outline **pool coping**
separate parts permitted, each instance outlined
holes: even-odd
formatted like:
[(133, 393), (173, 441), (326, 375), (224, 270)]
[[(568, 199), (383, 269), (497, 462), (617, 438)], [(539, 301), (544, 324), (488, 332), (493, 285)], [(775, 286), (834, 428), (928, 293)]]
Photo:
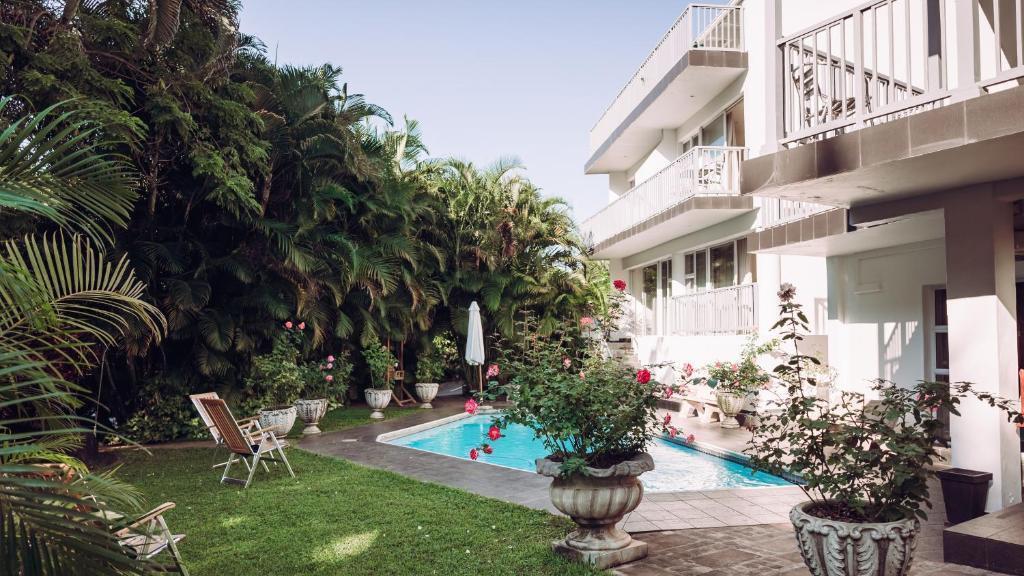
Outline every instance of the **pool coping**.
[[(434, 420), (379, 434), (375, 440), (380, 443), (399, 448), (448, 457), (468, 461), (464, 458), (392, 443), (394, 440), (479, 415), (498, 414), (501, 410), (492, 406), (480, 406), (473, 415), (466, 412), (454, 414)], [(688, 441), (682, 437), (672, 437), (667, 434), (662, 434), (657, 437), (670, 443), (692, 449), (702, 453), (751, 468), (749, 456), (745, 454), (700, 441)], [(648, 493), (661, 495), (684, 494), (699, 492), (709, 492), (706, 488), (691, 490), (671, 490), (661, 491), (647, 490)], [(786, 471), (782, 475), (770, 474), (797, 486), (804, 482), (799, 475)], [(744, 486), (746, 487), (723, 488), (720, 490), (744, 490), (775, 489), (781, 486)], [(474, 462), (511, 470), (530, 473), (530, 471), (491, 462)], [(754, 471), (758, 473), (768, 474), (770, 473)]]

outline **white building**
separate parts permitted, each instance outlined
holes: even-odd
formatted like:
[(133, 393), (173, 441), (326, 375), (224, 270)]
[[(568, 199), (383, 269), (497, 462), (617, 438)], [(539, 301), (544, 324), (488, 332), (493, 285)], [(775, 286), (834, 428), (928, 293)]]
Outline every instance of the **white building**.
[[(641, 362), (688, 361), (694, 364), (734, 357), (744, 333), (769, 330), (777, 314), (775, 294), (781, 281), (793, 283), (812, 323), (819, 355), (839, 371), (840, 387), (863, 390), (867, 381), (882, 377), (906, 384), (927, 378), (975, 382), (980, 389), (1018, 397), (1019, 329), (1016, 311), (1024, 269), (1014, 258), (1024, 252), (1024, 86), (1024, 14), (1019, 0), (752, 0), (724, 5), (690, 5), (636, 72), (591, 131), (587, 174), (608, 174), (610, 204), (583, 224), (597, 258), (608, 259), (614, 276), (627, 280), (633, 303), (625, 328)], [(951, 424), (953, 465), (994, 473), (987, 506), (993, 511), (1021, 501), (1020, 441), (1016, 429), (992, 410), (968, 401)]]

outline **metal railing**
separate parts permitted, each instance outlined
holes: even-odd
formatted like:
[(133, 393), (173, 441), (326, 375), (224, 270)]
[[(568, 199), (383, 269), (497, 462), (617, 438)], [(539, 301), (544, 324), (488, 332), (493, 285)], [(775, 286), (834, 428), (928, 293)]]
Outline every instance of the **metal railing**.
[(621, 90), (591, 130), (591, 148), (595, 149), (608, 138), (621, 121), (649, 94), (651, 90), (680, 59), (691, 49), (743, 50), (743, 16), (741, 7), (703, 4), (691, 4), (685, 10), (644, 61), (636, 72)]
[(809, 216), (831, 210), (834, 206), (803, 202), (777, 198), (762, 197), (759, 211), (760, 221), (758, 225), (759, 229), (769, 228), (802, 219)]
[(671, 299), (669, 307), (669, 330), (676, 335), (743, 334), (757, 331), (757, 283), (751, 283), (676, 296)]
[(659, 172), (634, 187), (582, 224), (580, 229), (591, 245), (596, 245), (620, 233), (644, 222), (696, 195), (734, 195), (739, 193), (740, 165), (745, 156), (746, 149), (738, 147), (697, 147), (688, 151)]
[[(979, 0), (955, 5), (955, 10), (946, 10), (946, 2), (933, 0), (874, 0), (779, 41), (782, 92), (783, 145), (793, 145), (831, 136), (944, 105), (958, 89), (973, 93), (1024, 77), (1024, 35), (1022, 31), (1022, 0)], [(954, 41), (953, 51), (947, 44)]]

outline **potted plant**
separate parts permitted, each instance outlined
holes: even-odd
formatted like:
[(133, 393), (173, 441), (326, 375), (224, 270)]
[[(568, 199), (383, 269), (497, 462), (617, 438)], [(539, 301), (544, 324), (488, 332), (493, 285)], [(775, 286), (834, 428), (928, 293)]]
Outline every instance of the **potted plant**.
[(417, 382), (414, 386), (417, 395), (420, 399), (422, 403), (421, 408), (428, 409), (432, 408), (431, 402), (436, 397), (439, 387), (439, 382), (444, 374), (445, 365), (440, 355), (435, 352), (422, 354), (418, 359), (416, 373), (416, 378)]
[(923, 505), (930, 506), (928, 484), (943, 426), (937, 415), (942, 408), (955, 415), (961, 398), (974, 397), (1005, 412), (1010, 420), (1021, 422), (1024, 418), (1008, 401), (974, 389), (969, 383), (922, 382), (906, 388), (879, 379), (871, 387), (878, 400), (868, 402), (863, 394), (845, 391), (830, 399), (817, 398), (812, 367), (820, 364), (816, 358), (800, 354), (799, 344), (807, 330), (807, 319), (793, 300), (795, 289), (785, 283), (780, 291), (782, 316), (775, 326), (793, 346), (793, 353), (774, 372), (786, 384), (788, 399), (782, 401), (783, 413), (764, 417), (747, 450), (754, 468), (778, 474), (791, 470), (800, 473), (805, 483), (802, 487), (809, 500), (792, 508), (790, 515), (804, 561), (813, 575), (853, 575), (901, 576), (909, 572), (921, 518), (927, 517)]
[[(648, 370), (635, 371), (614, 359), (602, 357), (597, 341), (584, 337), (577, 326), (559, 328), (551, 337), (529, 334), (522, 341), (508, 344), (502, 361), (511, 376), (506, 386), (516, 387), (515, 404), (502, 412), (489, 435), (491, 441), (500, 437), (500, 430), (513, 423), (531, 428), (550, 453), (536, 462), (537, 472), (553, 478), (549, 493), (554, 506), (574, 521), (578, 528), (553, 546), (556, 552), (602, 569), (645, 557), (648, 545), (636, 541), (615, 525), (641, 502), (644, 488), (637, 477), (655, 467), (646, 449), (657, 430), (668, 430), (670, 419), (660, 420), (657, 414), (657, 401), (664, 393), (664, 387), (652, 380)], [(484, 443), (483, 452), (489, 454), (494, 448)], [(491, 391), (495, 398), (506, 391), (500, 389)], [(475, 409), (478, 404), (471, 399), (468, 408)], [(478, 453), (475, 449), (470, 455), (474, 460)]]
[(259, 411), (259, 422), (263, 428), (273, 428), (277, 434), (283, 436), (290, 432), (296, 418), (296, 410), (293, 404), (303, 387), (302, 372), (297, 364), (298, 352), (293, 340), (302, 337), (295, 334), (305, 328), (304, 322), (295, 326), (290, 320), (284, 324), (284, 331), (275, 336), (269, 353), (254, 356), (248, 381), (248, 386), (255, 398), (259, 398), (262, 405)]
[(340, 404), (344, 400), (352, 367), (348, 361), (346, 353), (340, 353), (338, 357), (330, 354), (320, 362), (308, 362), (302, 366), (304, 386), (303, 399), (296, 401), (295, 406), (298, 416), (304, 423), (303, 435), (312, 435), (321, 433), (319, 422), (332, 404)]
[(368, 406), (373, 410), (369, 416), (374, 419), (381, 419), (385, 418), (383, 411), (391, 400), (393, 383), (389, 380), (389, 371), (397, 362), (393, 354), (381, 344), (377, 336), (372, 336), (364, 347), (362, 353), (370, 374), (370, 386), (363, 392)]
[(745, 344), (739, 363), (717, 362), (704, 368), (705, 376), (696, 378), (694, 382), (703, 382), (715, 390), (716, 402), (723, 415), (720, 424), (722, 428), (733, 429), (740, 426), (736, 417), (745, 407), (751, 395), (766, 387), (770, 381), (770, 375), (757, 364), (757, 358), (771, 351), (778, 345), (777, 341), (771, 341), (761, 345), (756, 344), (756, 336), (752, 335)]

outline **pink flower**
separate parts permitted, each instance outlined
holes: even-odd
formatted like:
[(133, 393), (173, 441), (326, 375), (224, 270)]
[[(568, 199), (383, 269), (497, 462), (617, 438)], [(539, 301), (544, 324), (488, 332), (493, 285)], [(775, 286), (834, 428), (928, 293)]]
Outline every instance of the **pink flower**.
[(493, 453), (493, 447), (487, 444), (484, 444), (482, 448), (483, 452), (488, 455)]
[(329, 363), (326, 365), (326, 369), (333, 369), (333, 363)]
[(670, 424), (671, 420), (671, 415), (669, 414), (665, 414), (663, 421), (663, 426), (667, 426)]
[(687, 378), (691, 377), (694, 371), (694, 370), (693, 366), (689, 363), (685, 363), (683, 367), (683, 372), (686, 378)]
[(670, 427), (668, 431), (670, 438), (675, 438), (678, 433), (678, 429), (674, 427)]
[(585, 373), (584, 371), (580, 371), (579, 374), (579, 378), (582, 380), (586, 379), (585, 378)]
[(287, 321), (284, 323), (284, 327), (289, 330), (293, 328), (293, 324), (291, 321)]
[(477, 411), (479, 405), (475, 400), (471, 398), (471, 399), (467, 400), (464, 406), (466, 412), (472, 415)]
[(469, 455), (472, 461), (473, 459), (474, 461), (478, 459), (478, 451), (476, 448), (472, 448), (469, 452)]
[(306, 326), (307, 325), (303, 322), (300, 322), (298, 325), (298, 329), (300, 330), (304, 330)]
[(328, 361), (326, 362), (332, 363), (335, 361), (335, 357), (333, 355), (329, 355), (326, 360)]
[(734, 372), (738, 372), (739, 368), (737, 364), (733, 363), (731, 367), (731, 370)]
[(332, 382), (334, 378), (332, 377), (334, 376), (329, 374), (325, 376), (325, 380), (328, 382)]
[(642, 384), (646, 384), (650, 382), (651, 378), (651, 374), (649, 370), (645, 369), (641, 369), (637, 372), (636, 377), (637, 381)]
[(488, 436), (492, 441), (496, 441), (497, 439), (501, 438), (501, 434), (500, 429), (496, 426), (491, 426), (488, 431)]
[(614, 287), (617, 291), (622, 292), (626, 289), (626, 282), (620, 279), (617, 279), (612, 282)]
[(488, 368), (486, 373), (486, 377), (490, 379), (497, 377), (500, 373), (499, 365), (495, 364), (491, 364)]
[(580, 318), (580, 322), (581, 326), (590, 326), (594, 324), (594, 320), (593, 318), (588, 316), (585, 316)]
[(665, 388), (663, 396), (666, 399), (670, 399), (674, 392), (673, 387), (669, 386)]
[(688, 435), (686, 439), (688, 443), (692, 443), (695, 441), (695, 437), (692, 433)]
[(567, 369), (571, 366), (571, 361), (568, 357), (564, 357), (562, 362), (564, 367)]

